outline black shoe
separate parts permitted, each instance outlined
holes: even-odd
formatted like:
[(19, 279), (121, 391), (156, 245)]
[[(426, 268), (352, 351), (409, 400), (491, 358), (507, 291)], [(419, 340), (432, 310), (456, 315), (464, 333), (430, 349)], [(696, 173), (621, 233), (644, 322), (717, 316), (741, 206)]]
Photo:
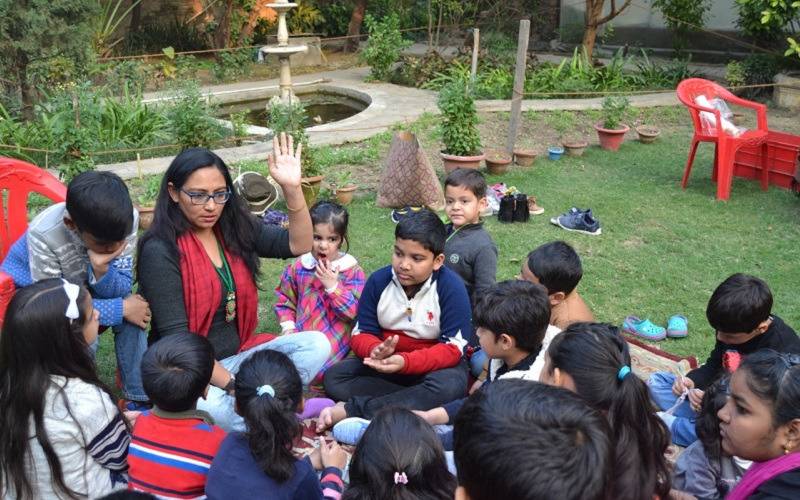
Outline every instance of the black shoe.
[(528, 206), (528, 200), (527, 195), (520, 193), (514, 196), (515, 206), (513, 213), (513, 222), (527, 222), (530, 217)]
[(500, 200), (498, 215), (498, 221), (506, 223), (510, 223), (514, 221), (514, 213), (515, 203), (514, 196), (510, 195), (504, 195)]

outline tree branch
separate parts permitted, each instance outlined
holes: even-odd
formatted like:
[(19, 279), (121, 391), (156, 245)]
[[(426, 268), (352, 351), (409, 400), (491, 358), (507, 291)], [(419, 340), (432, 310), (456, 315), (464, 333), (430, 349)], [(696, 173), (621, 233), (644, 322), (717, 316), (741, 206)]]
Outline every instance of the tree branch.
[(625, 2), (618, 10), (616, 9), (615, 0), (612, 0), (611, 4), (612, 8), (611, 12), (606, 16), (599, 19), (596, 23), (598, 26), (606, 23), (618, 16), (620, 14), (631, 4), (632, 0), (625, 0)]

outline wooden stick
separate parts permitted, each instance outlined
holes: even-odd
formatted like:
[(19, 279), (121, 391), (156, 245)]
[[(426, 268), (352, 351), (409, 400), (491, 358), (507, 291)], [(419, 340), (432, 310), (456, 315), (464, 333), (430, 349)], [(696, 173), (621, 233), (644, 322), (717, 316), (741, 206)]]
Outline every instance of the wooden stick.
[(479, 49), (480, 31), (478, 28), (473, 28), (473, 50), (472, 54), (471, 75), (471, 80), (474, 84), (475, 79), (476, 79), (478, 60)]
[(522, 98), (524, 90), (526, 64), (530, 27), (530, 21), (525, 19), (520, 21), (514, 83), (514, 91), (512, 97), (508, 139), (506, 151), (513, 155), (513, 151), (520, 119), (521, 115), (521, 110)]

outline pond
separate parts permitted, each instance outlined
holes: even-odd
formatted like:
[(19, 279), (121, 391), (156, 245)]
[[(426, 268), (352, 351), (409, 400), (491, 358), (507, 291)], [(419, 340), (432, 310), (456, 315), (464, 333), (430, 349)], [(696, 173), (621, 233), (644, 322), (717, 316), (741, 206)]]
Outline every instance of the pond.
[[(364, 110), (369, 105), (362, 101), (345, 95), (318, 91), (297, 95), (301, 102), (305, 105), (308, 119), (305, 125), (309, 127), (339, 121), (350, 117)], [(247, 109), (246, 122), (252, 125), (266, 127), (268, 114), (267, 107), (269, 99), (256, 100), (238, 103), (232, 106), (228, 106), (225, 111), (225, 115)]]

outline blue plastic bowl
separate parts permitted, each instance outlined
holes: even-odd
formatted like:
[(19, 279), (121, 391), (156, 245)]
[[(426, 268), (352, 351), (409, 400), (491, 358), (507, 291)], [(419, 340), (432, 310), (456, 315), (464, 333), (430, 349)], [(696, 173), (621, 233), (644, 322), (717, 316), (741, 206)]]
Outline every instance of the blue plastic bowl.
[(559, 160), (563, 154), (564, 152), (564, 148), (555, 146), (556, 147), (549, 147), (548, 150), (549, 159), (552, 160)]

